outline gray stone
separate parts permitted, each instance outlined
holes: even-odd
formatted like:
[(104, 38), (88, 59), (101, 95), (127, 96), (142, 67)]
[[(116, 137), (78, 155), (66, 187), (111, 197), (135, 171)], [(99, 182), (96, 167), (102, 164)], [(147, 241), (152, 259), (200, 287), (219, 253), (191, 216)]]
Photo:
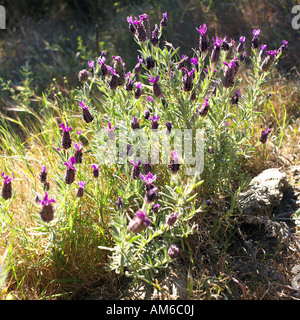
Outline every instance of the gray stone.
[(252, 179), (250, 183), (244, 191), (239, 194), (238, 199), (239, 205), (242, 210), (243, 214), (250, 215), (259, 215), (272, 216), (272, 209), (280, 204), (281, 200), (282, 200), (284, 191), (290, 186), (287, 178), (286, 174), (275, 168), (265, 170), (259, 175)]

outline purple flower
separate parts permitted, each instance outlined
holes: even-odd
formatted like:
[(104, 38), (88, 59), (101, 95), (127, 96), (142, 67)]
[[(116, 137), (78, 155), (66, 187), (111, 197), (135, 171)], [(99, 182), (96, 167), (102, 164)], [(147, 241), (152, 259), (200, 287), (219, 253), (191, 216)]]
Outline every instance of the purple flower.
[(204, 23), (202, 28), (200, 25), (199, 29), (197, 28), (196, 28), (199, 33), (200, 33), (199, 40), (199, 49), (201, 53), (201, 55), (205, 53), (208, 50), (209, 46), (209, 38), (207, 33), (206, 35), (207, 29), (207, 28), (205, 24)]
[(81, 102), (79, 102), (79, 106), (83, 109), (87, 109), (89, 107)]
[(259, 34), (260, 32), (260, 29), (255, 30), (254, 28), (253, 33), (253, 34), (256, 38)]
[(242, 96), (239, 94), (240, 89), (239, 89), (233, 93), (236, 93), (234, 94), (240, 97)]
[[(208, 74), (210, 73), (214, 73), (218, 70), (214, 69), (212, 72), (212, 68), (211, 70), (210, 66), (207, 66), (207, 68), (204, 68), (204, 72), (205, 70)], [(229, 64), (226, 62), (222, 62), (227, 65)]]
[(129, 222), (128, 226), (128, 230), (135, 233), (139, 233), (146, 229), (150, 225), (151, 221), (151, 220), (147, 218), (147, 214), (144, 212), (140, 210), (138, 212), (137, 210), (136, 216)]
[(188, 92), (192, 90), (193, 89), (193, 85), (195, 69), (193, 69), (189, 72), (184, 66), (182, 69), (185, 73), (185, 74), (182, 79), (182, 87), (185, 92)]
[(159, 116), (155, 113), (150, 119), (153, 121), (158, 121), (160, 117), (161, 116)]
[(237, 104), (239, 100), (239, 96), (240, 98), (241, 96), (239, 93), (240, 89), (239, 88), (236, 92), (235, 90), (233, 97), (231, 99), (231, 103), (233, 104)]
[(150, 172), (145, 176), (143, 176), (140, 172), (139, 176), (142, 180), (146, 182), (147, 185), (151, 185), (157, 178), (157, 177), (156, 173), (155, 175), (151, 175), (153, 174)]
[(77, 149), (74, 156), (75, 156), (76, 162), (78, 164), (82, 163), (82, 156), (83, 154), (82, 150), (83, 144), (81, 142), (79, 143), (74, 142), (74, 147)]
[(116, 201), (117, 209), (120, 210), (121, 206), (123, 208), (124, 207), (124, 203), (121, 196), (119, 196), (117, 202)]
[(109, 66), (107, 66), (107, 70), (114, 76), (119, 77), (119, 74), (116, 73), (115, 69)]
[(267, 127), (266, 131), (262, 131), (260, 139), (261, 143), (266, 143), (269, 133), (271, 130)]
[(83, 197), (84, 193), (84, 188), (86, 184), (86, 182), (80, 181), (81, 182), (77, 183), (79, 187), (77, 193), (77, 195), (76, 196), (80, 198)]
[(93, 169), (93, 174), (94, 178), (98, 178), (99, 176), (99, 171), (100, 163), (99, 165), (93, 164), (91, 164), (91, 166)]
[(2, 176), (4, 179), (4, 184), (8, 184), (15, 178), (14, 175), (14, 173), (10, 179), (8, 175), (5, 175), (4, 171), (3, 173), (2, 171)]
[(228, 51), (230, 47), (229, 44), (226, 39), (228, 37), (226, 36), (225, 36), (222, 41), (222, 48), (224, 51)]
[(169, 226), (173, 226), (177, 220), (178, 218), (178, 214), (177, 214), (174, 212), (173, 212), (169, 214), (166, 219), (166, 224)]
[(213, 42), (214, 42), (214, 46), (219, 47), (221, 46), (222, 42), (222, 38), (220, 38), (217, 36), (216, 35), (216, 41), (213, 36), (212, 38)]
[[(105, 55), (101, 55), (98, 59), (98, 63), (100, 66), (101, 75), (105, 77), (106, 76), (108, 75), (108, 71), (109, 72), (107, 67), (108, 67), (105, 63), (106, 60)], [(106, 53), (103, 50), (104, 54)]]
[(133, 21), (133, 25), (135, 25), (137, 32), (138, 41), (143, 42), (147, 40), (147, 35), (145, 27), (143, 23), (144, 17), (144, 15), (141, 15), (139, 21), (135, 16), (135, 20)]
[(49, 193), (45, 192), (45, 196), (44, 196), (43, 200), (39, 200), (39, 203), (43, 206), (47, 206), (52, 203), (55, 203), (55, 200), (52, 198), (49, 199), (48, 194)]
[(125, 85), (127, 91), (131, 91), (133, 89), (133, 85), (131, 77), (131, 73), (129, 71), (126, 75), (125, 73), (125, 78), (126, 76), (127, 80), (126, 87)]
[(4, 200), (7, 200), (11, 198), (12, 196), (12, 186), (11, 182), (14, 178), (14, 174), (10, 179), (8, 175), (6, 176), (3, 171), (2, 176), (4, 179), (4, 183), (2, 187), (1, 194)]
[(150, 75), (149, 78), (149, 82), (155, 84), (153, 83), (158, 83), (158, 82), (160, 78), (159, 76), (155, 77), (155, 78)]
[(191, 58), (191, 64), (198, 65), (198, 59), (196, 57), (192, 57), (194, 58)]
[(179, 171), (180, 167), (179, 160), (178, 162), (179, 158), (179, 155), (178, 151), (175, 150), (171, 152), (171, 156), (172, 158), (170, 162), (169, 167), (172, 173), (175, 174)]
[(68, 126), (68, 122), (66, 122), (66, 126), (64, 123), (60, 124), (60, 125), (63, 130), (63, 131), (68, 132), (74, 128)]
[(239, 58), (241, 62), (245, 60), (246, 58), (246, 52), (242, 52), (244, 53), (239, 57), (241, 58)]
[(80, 82), (84, 83), (88, 81), (89, 77), (89, 72), (85, 69), (84, 69), (80, 71), (78, 75), (78, 78)]
[(238, 52), (242, 52), (244, 50), (245, 36), (241, 36), (239, 39), (240, 42), (237, 47), (236, 51)]
[(146, 185), (146, 189), (145, 200), (147, 203), (151, 203), (156, 199), (158, 194), (157, 193), (158, 187), (157, 189), (154, 185), (150, 184), (151, 185)]
[(149, 103), (153, 104), (154, 103), (154, 99), (152, 97), (148, 96), (147, 99), (149, 102)]
[(147, 228), (150, 225), (151, 221), (151, 220), (147, 218), (147, 214), (144, 212), (140, 210), (136, 213), (136, 218), (137, 216), (140, 220), (144, 221), (143, 222), (146, 226)]
[(127, 21), (129, 24), (129, 32), (133, 34), (135, 34), (136, 30), (135, 25), (134, 27), (134, 22), (132, 17), (127, 17)]
[(221, 38), (216, 37), (216, 41), (213, 36), (212, 39), (214, 43), (214, 47), (213, 50), (211, 54), (211, 59), (212, 63), (216, 64), (219, 60), (221, 48), (222, 40)]
[(267, 54), (271, 56), (276, 57), (278, 53), (278, 51), (276, 50), (270, 50), (265, 52), (267, 53)]
[(266, 49), (267, 45), (268, 44), (264, 44), (262, 45), (261, 46), (261, 51), (264, 51)]
[(69, 162), (64, 162), (64, 166), (65, 164), (68, 168), (69, 169), (74, 170), (72, 171), (76, 171), (75, 167), (74, 166), (75, 162), (76, 164), (76, 159), (73, 155), (69, 160)]
[(137, 160), (133, 159), (135, 160), (130, 160), (130, 164), (133, 166), (131, 172), (131, 178), (135, 180), (138, 179), (140, 172), (140, 167), (141, 161)]
[(245, 36), (241, 36), (239, 39), (240, 43), (244, 43), (245, 41)]
[(155, 62), (153, 58), (152, 57), (151, 55), (150, 57), (146, 58), (145, 65), (147, 70), (152, 70), (150, 69), (154, 68), (155, 64)]
[(139, 56), (138, 57), (138, 62), (135, 66), (134, 69), (134, 73), (137, 74), (141, 71), (142, 67), (143, 58)]
[(99, 170), (100, 164), (99, 165), (93, 164), (91, 164), (91, 166), (93, 169), (94, 170)]
[(171, 156), (174, 160), (178, 160), (179, 158), (179, 154), (177, 150), (173, 150), (175, 151), (171, 151)]
[(88, 64), (91, 69), (93, 69), (95, 65), (94, 60), (90, 60), (92, 61), (88, 61)]
[(168, 19), (167, 18), (167, 12), (163, 13), (162, 12), (162, 16), (163, 16), (161, 21), (160, 22), (160, 26), (164, 28), (167, 26)]
[(136, 117), (135, 116), (132, 120), (132, 122), (131, 126), (133, 130), (141, 128), (140, 127), (138, 121)]
[(255, 30), (254, 28), (253, 33), (254, 37), (257, 37), (260, 33), (260, 29)]
[(95, 65), (94, 60), (92, 60), (88, 62), (88, 64), (90, 68), (91, 75), (94, 76), (94, 67)]
[(43, 165), (42, 170), (40, 174), (40, 182), (42, 183), (46, 183), (47, 179), (47, 170), (45, 165)]
[(223, 84), (225, 88), (226, 88), (230, 87), (234, 85), (234, 78), (236, 75), (239, 68), (239, 60), (236, 58), (234, 58), (228, 65), (227, 61), (222, 63), (226, 66), (225, 69), (223, 77)]
[(193, 69), (190, 71), (189, 71), (185, 68), (183, 66), (182, 70), (186, 73), (187, 76), (192, 76), (194, 74), (195, 70)]
[(138, 122), (136, 117), (135, 116), (132, 120), (134, 124), (137, 124)]
[(252, 47), (255, 49), (257, 49), (259, 45), (260, 42), (258, 36), (260, 32), (260, 29), (256, 29), (258, 30), (254, 30), (253, 33), (254, 37), (252, 39)]
[(127, 154), (130, 158), (132, 156), (134, 151), (131, 145), (129, 144), (127, 144)]
[(186, 61), (188, 60), (188, 56), (184, 55), (182, 55), (182, 59), (180, 60), (178, 64), (177, 69), (180, 70), (184, 67), (188, 67), (186, 65)]
[(154, 213), (158, 213), (159, 210), (161, 206), (159, 204), (155, 204), (152, 208), (152, 209)]
[(122, 62), (122, 58), (119, 56), (112, 56), (113, 59), (117, 61)]
[(137, 89), (141, 89), (143, 86), (144, 85), (140, 82), (135, 82), (135, 84), (133, 85), (135, 85)]
[(196, 27), (197, 31), (201, 34), (200, 35), (204, 36), (206, 34), (207, 30), (206, 24), (203, 24), (202, 28), (200, 24), (199, 28)]
[(167, 129), (166, 128), (166, 133), (169, 134), (171, 133), (172, 125), (170, 122), (165, 122)]
[(283, 43), (279, 49), (278, 50), (278, 55), (281, 51), (282, 53), (286, 51), (287, 51), (288, 45), (288, 41), (284, 40), (282, 40), (282, 44)]
[(82, 150), (83, 145), (80, 141), (79, 143), (74, 142), (74, 147), (78, 150)]
[(105, 57), (106, 55), (105, 51), (104, 49), (101, 53), (100, 57)]
[(138, 160), (134, 159), (135, 160), (130, 160), (130, 164), (134, 166), (135, 167), (136, 167), (140, 166), (141, 162), (142, 161)]
[(54, 216), (54, 209), (52, 205), (52, 203), (55, 203), (55, 200), (52, 198), (49, 199), (48, 194), (46, 191), (43, 199), (41, 200), (37, 199), (37, 200), (42, 206), (40, 213), (41, 218), (43, 221), (48, 223), (49, 222), (53, 220)]
[(105, 56), (100, 56), (100, 58), (99, 56), (97, 60), (98, 64), (103, 65), (104, 64), (106, 60)]
[(150, 75), (149, 78), (149, 82), (152, 83), (153, 83), (153, 93), (155, 97), (158, 97), (162, 95), (160, 86), (159, 86), (158, 82), (160, 78), (159, 76), (155, 77), (155, 78)]
[(104, 130), (107, 130), (107, 136), (109, 140), (113, 140), (115, 139), (115, 135), (114, 130), (116, 128), (115, 126), (113, 127), (112, 128), (111, 123), (108, 123), (108, 128), (103, 127)]
[[(262, 70), (260, 71), (266, 72), (270, 69), (275, 60), (275, 59), (280, 52), (281, 52), (283, 48), (279, 48), (279, 50), (272, 50), (266, 51), (264, 55), (267, 55), (265, 59), (264, 59), (260, 69)], [(263, 58), (263, 55), (261, 51), (261, 55)]]
[(159, 125), (158, 122), (158, 121), (160, 117), (155, 113), (152, 117), (148, 118), (152, 120), (152, 124), (151, 129), (157, 129)]
[(142, 92), (141, 90), (143, 86), (141, 82), (135, 82), (135, 84), (133, 84), (137, 87), (136, 88), (134, 92), (136, 100), (137, 99), (141, 96)]
[(207, 114), (209, 110), (209, 107), (208, 98), (205, 98), (205, 103), (200, 107), (199, 114), (201, 117), (205, 117)]
[(155, 46), (158, 44), (159, 29), (157, 24), (155, 24), (155, 29), (153, 30), (151, 38), (150, 37), (150, 41), (154, 47)]
[(87, 182), (86, 182), (81, 181), (77, 183), (80, 188), (84, 188)]
[(174, 244), (173, 244), (169, 247), (168, 252), (168, 254), (171, 259), (173, 259), (179, 256), (180, 251), (178, 246)]
[(82, 112), (84, 120), (88, 123), (92, 122), (94, 117), (91, 114), (88, 108), (88, 106), (81, 102), (79, 102), (79, 106), (82, 108)]

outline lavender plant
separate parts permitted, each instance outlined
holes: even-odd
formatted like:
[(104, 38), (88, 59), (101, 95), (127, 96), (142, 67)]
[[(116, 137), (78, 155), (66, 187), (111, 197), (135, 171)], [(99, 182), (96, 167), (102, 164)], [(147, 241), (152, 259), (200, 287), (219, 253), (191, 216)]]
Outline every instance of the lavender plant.
[[(127, 150), (121, 151), (122, 128), (132, 132), (141, 129), (148, 138), (154, 133), (170, 136), (171, 142), (175, 143), (175, 130), (195, 129), (203, 129), (205, 133), (204, 165), (203, 172), (187, 179), (184, 170), (190, 166), (185, 156), (179, 156), (178, 150), (168, 151), (169, 162), (167, 166), (163, 164), (149, 164), (148, 158), (141, 161), (135, 151), (122, 162), (115, 161), (112, 165), (117, 172), (122, 172), (122, 186), (113, 186), (120, 195), (119, 199), (110, 199), (117, 204), (117, 208), (111, 209), (110, 233), (115, 245), (111, 248), (100, 246), (100, 249), (111, 251), (111, 262), (107, 269), (153, 282), (155, 275), (160, 269), (165, 267), (185, 249), (183, 240), (197, 230), (192, 221), (196, 214), (202, 211), (200, 186), (204, 183), (207, 192), (212, 198), (216, 192), (230, 190), (231, 182), (239, 172), (242, 160), (251, 156), (256, 148), (262, 143), (266, 143), (270, 128), (262, 132), (260, 140), (252, 143), (257, 125), (264, 116), (257, 111), (264, 100), (264, 86), (270, 79), (270, 70), (277, 62), (288, 42), (283, 41), (284, 48), (269, 51), (264, 54), (264, 47), (259, 51), (260, 41), (259, 37), (260, 30), (254, 30), (252, 42), (248, 44), (244, 36), (239, 37), (237, 45), (234, 40), (226, 41), (227, 35), (211, 35), (208, 27), (204, 24), (196, 28), (199, 34), (199, 47), (195, 49), (192, 57), (179, 53), (179, 48), (175, 49), (171, 43), (162, 44), (160, 40), (168, 20), (166, 11), (151, 33), (147, 14), (143, 14), (138, 17), (128, 17), (129, 32), (139, 47), (137, 54), (137, 63), (133, 70), (126, 70), (126, 65), (120, 56), (112, 56), (112, 66), (106, 65), (108, 53), (102, 52), (100, 57), (89, 63), (94, 69), (88, 74), (85, 69), (78, 74), (83, 86), (78, 92), (77, 100), (92, 104), (93, 97), (100, 92), (101, 96), (101, 103), (94, 106), (94, 116), (96, 120), (92, 122), (93, 116), (83, 116), (94, 136), (91, 147), (98, 163), (104, 160), (99, 155), (104, 147), (120, 146), (119, 154), (127, 155), (136, 141), (134, 134), (127, 136)], [(245, 81), (239, 77), (239, 70), (245, 65), (247, 48), (250, 55), (253, 71)], [(94, 177), (98, 177), (98, 167), (94, 166)], [(214, 46), (209, 54), (210, 36)], [(102, 133), (101, 127), (107, 131), (107, 138)], [(144, 166), (144, 176), (140, 171), (142, 162)], [(80, 103), (83, 112), (88, 109)], [(73, 168), (67, 162), (70, 173)], [(141, 190), (145, 181), (145, 191)]]
[[(205, 24), (195, 27), (195, 41), (199, 36), (199, 45), (190, 57), (168, 42), (162, 43), (162, 35), (169, 22), (166, 11), (154, 27), (146, 14), (137, 17), (129, 17), (129, 41), (136, 41), (139, 47), (134, 68), (129, 69), (121, 53), (101, 52), (100, 56), (88, 61), (85, 69), (79, 72), (78, 78), (82, 87), (77, 92), (76, 103), (72, 103), (62, 95), (55, 95), (58, 107), (44, 97), (44, 117), (35, 114), (39, 126), (27, 141), (36, 140), (42, 157), (45, 149), (52, 157), (37, 159), (32, 156), (33, 148), (25, 153), (23, 141), (16, 140), (12, 145), (7, 134), (9, 127), (1, 126), (0, 131), (5, 140), (5, 168), (0, 171), (19, 173), (14, 181), (3, 173), (2, 200), (0, 201), (2, 234), (12, 234), (11, 249), (18, 240), (26, 249), (30, 243), (39, 260), (40, 249), (45, 247), (44, 256), (36, 268), (69, 263), (76, 266), (76, 259), (96, 261), (94, 265), (107, 261), (107, 250), (111, 256), (106, 269), (154, 283), (159, 271), (182, 257), (188, 249), (186, 238), (197, 232), (198, 217), (206, 208), (215, 209), (216, 195), (232, 191), (232, 185), (239, 177), (242, 161), (253, 156), (274, 139), (276, 133), (271, 124), (265, 121), (262, 105), (267, 100), (264, 87), (270, 79), (270, 73), (280, 56), (286, 52), (287, 41), (277, 50), (266, 50), (266, 45), (260, 46), (259, 31), (255, 30), (253, 40), (240, 36), (237, 42), (223, 34), (213, 35)], [(23, 227), (11, 206), (15, 205), (15, 193), (18, 197), (24, 179), (20, 178), (21, 173), (31, 182), (32, 201), (25, 198), (21, 216), (33, 223), (33, 228)], [(186, 170), (194, 167), (188, 158), (189, 153), (196, 156), (198, 140), (193, 143), (193, 138), (200, 128), (205, 132), (203, 171), (190, 176)], [(11, 258), (12, 269), (17, 276), (16, 268), (24, 268), (29, 274), (33, 269)], [(249, 77), (242, 79), (240, 73), (250, 61)], [(12, 160), (8, 157), (22, 149), (21, 155)], [(186, 150), (186, 142), (191, 143), (191, 150)], [(184, 142), (184, 153), (180, 148), (180, 141)], [(20, 288), (23, 275), (16, 282)], [(53, 198), (49, 198), (50, 181)], [(36, 238), (43, 244), (38, 249)], [(98, 250), (99, 255), (95, 255), (91, 247)], [(143, 149), (147, 149), (150, 153), (143, 154)], [(178, 139), (183, 133), (185, 139)]]

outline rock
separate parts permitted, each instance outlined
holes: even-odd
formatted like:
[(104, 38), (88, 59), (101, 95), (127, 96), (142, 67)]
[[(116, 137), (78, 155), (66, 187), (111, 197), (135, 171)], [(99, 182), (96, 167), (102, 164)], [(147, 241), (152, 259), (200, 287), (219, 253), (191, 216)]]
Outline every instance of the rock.
[(246, 190), (239, 194), (238, 201), (244, 215), (258, 215), (271, 216), (273, 208), (279, 205), (283, 197), (285, 190), (290, 186), (287, 178), (286, 174), (275, 168), (265, 170), (259, 175), (252, 179)]

